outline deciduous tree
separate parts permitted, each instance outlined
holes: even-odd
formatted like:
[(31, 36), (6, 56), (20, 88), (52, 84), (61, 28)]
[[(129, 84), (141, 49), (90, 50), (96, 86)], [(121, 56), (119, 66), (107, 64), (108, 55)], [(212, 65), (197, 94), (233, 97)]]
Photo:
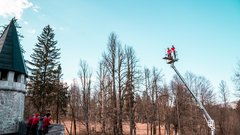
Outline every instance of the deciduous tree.
[(91, 81), (92, 74), (89, 70), (89, 68), (86, 62), (86, 61), (81, 60), (80, 62), (80, 66), (79, 73), (81, 93), (82, 97), (81, 100), (82, 98), (81, 104), (82, 102), (82, 108), (84, 116), (83, 119), (84, 117), (84, 125), (86, 126), (87, 134), (90, 135), (90, 104), (91, 98), (90, 100), (91, 90), (91, 85), (92, 79)]

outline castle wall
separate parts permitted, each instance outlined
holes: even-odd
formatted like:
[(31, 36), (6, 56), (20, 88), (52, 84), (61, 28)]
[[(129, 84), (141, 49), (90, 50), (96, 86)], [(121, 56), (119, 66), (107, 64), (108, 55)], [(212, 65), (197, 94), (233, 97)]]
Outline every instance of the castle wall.
[(19, 75), (16, 80), (16, 83), (14, 80), (14, 72), (9, 71), (8, 74), (8, 79), (6, 80), (0, 80), (0, 134), (3, 134), (14, 133), (18, 132), (18, 123), (19, 121), (23, 121), (24, 106), (25, 90), (25, 79), (24, 75)]

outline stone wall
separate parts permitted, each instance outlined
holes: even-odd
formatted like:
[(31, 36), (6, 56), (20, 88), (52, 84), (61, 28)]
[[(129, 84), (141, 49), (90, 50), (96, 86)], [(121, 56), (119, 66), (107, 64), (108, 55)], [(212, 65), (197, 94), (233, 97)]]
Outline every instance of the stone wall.
[(0, 134), (14, 133), (18, 132), (18, 128), (17, 130), (19, 120), (20, 121), (23, 121), (24, 105), (24, 93), (16, 91), (12, 91), (0, 89)]
[(20, 121), (23, 121), (24, 106), (25, 90), (25, 76), (22, 74), (16, 76), (14, 71), (8, 71), (6, 80), (0, 80), (0, 134), (18, 133), (18, 125)]
[(57, 124), (53, 124), (49, 126), (49, 130), (47, 134), (45, 135), (64, 135), (64, 126), (62, 125)]

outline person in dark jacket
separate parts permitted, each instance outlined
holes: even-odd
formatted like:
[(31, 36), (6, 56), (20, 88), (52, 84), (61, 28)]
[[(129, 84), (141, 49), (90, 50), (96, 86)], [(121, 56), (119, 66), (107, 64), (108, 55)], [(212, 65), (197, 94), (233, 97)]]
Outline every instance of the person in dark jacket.
[(38, 124), (38, 135), (42, 135), (43, 133), (43, 123), (44, 117), (42, 116), (41, 115), (40, 120)]
[(174, 56), (174, 59), (176, 59), (176, 51), (174, 46), (173, 44), (171, 50)]

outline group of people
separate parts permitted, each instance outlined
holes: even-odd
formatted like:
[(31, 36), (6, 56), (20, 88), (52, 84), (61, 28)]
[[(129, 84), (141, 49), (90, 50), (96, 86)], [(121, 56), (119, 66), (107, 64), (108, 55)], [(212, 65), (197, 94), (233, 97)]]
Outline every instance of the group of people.
[[(174, 46), (173, 44), (171, 48), (167, 48), (167, 53), (169, 61), (170, 60), (176, 59), (176, 51)], [(172, 52), (173, 54), (174, 57), (172, 57)]]
[(51, 115), (52, 114), (48, 113), (43, 117), (41, 117), (39, 113), (37, 113), (33, 115), (28, 119), (27, 127), (27, 131), (26, 135), (46, 135), (44, 134), (48, 133), (48, 128), (50, 124), (51, 119)]

